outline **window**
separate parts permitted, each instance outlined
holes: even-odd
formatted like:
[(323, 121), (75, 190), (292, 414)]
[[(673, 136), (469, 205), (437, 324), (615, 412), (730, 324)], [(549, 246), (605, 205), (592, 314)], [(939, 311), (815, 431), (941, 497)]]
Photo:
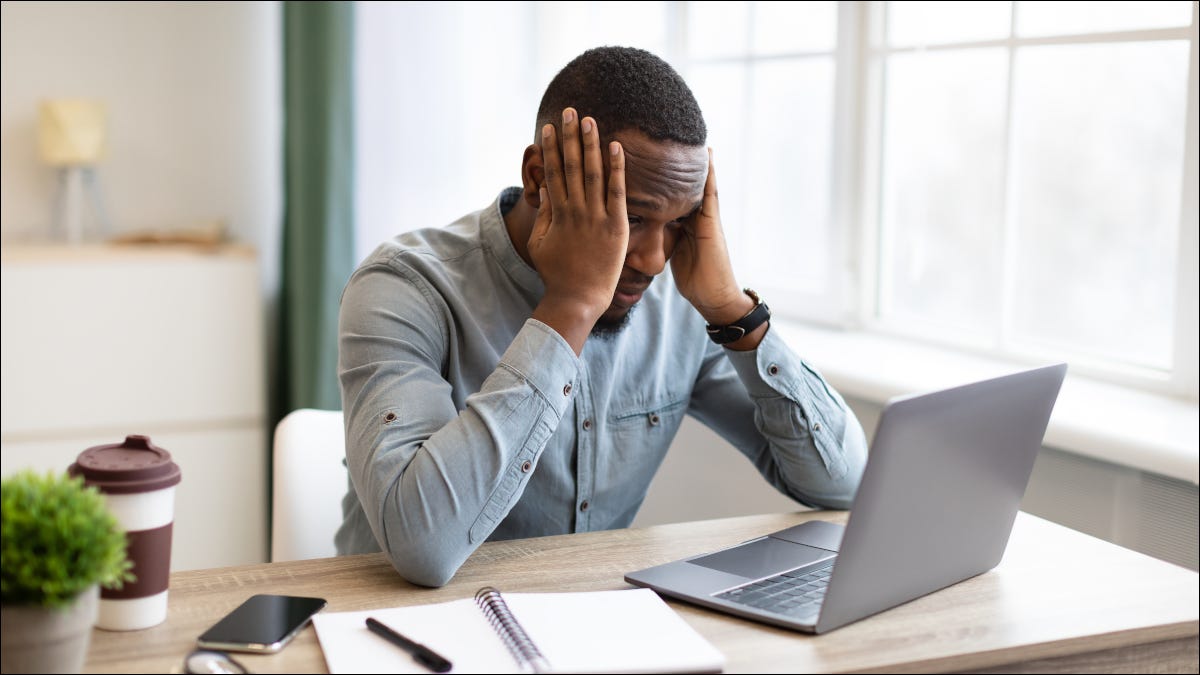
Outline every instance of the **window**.
[(877, 229), (874, 291), (864, 312), (871, 327), (1027, 359), (1067, 359), (1077, 369), (1195, 395), (1196, 330), (1195, 4), (1187, 2), (1000, 2), (978, 3), (889, 2), (871, 19), (882, 24), (881, 39), (871, 45), (868, 67), (881, 84), (875, 93), (878, 142), (867, 153), (877, 168), (877, 210), (864, 226)]

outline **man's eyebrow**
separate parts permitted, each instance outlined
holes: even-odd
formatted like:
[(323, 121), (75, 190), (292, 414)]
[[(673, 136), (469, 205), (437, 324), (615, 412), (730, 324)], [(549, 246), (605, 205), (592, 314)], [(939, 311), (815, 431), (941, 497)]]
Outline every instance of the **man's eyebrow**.
[(626, 199), (627, 204), (641, 209), (652, 210), (650, 211), (658, 210), (660, 206), (658, 202), (654, 201), (639, 199), (631, 196), (627, 196)]
[[(626, 201), (628, 206), (651, 211), (656, 211), (660, 209), (661, 205), (655, 201), (639, 199), (634, 197), (627, 196)], [(685, 218), (689, 218), (701, 209), (703, 203), (702, 199), (695, 202)]]

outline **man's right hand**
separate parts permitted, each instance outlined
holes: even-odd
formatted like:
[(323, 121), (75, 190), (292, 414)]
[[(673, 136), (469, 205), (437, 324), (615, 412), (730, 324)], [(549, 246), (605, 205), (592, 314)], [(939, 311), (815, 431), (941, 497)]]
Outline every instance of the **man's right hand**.
[(567, 108), (563, 114), (563, 143), (560, 151), (554, 125), (548, 123), (542, 130), (541, 145), (545, 179), (540, 191), (541, 202), (528, 244), (530, 257), (546, 288), (545, 295), (532, 316), (558, 331), (579, 355), (593, 326), (611, 304), (627, 252), (629, 229), (625, 198), (625, 167), (623, 150), (617, 141), (610, 142), (608, 180), (604, 181), (604, 165), (598, 127), (590, 116), (578, 121), (574, 108)]

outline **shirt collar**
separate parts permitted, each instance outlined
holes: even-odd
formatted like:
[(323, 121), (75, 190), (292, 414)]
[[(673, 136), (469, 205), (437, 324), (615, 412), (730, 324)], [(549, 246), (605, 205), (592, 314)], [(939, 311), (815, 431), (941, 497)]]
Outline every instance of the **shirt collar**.
[(484, 242), (501, 266), (517, 285), (539, 298), (544, 294), (544, 285), (536, 271), (521, 258), (513, 245), (504, 222), (504, 214), (511, 210), (521, 197), (523, 190), (519, 187), (510, 187), (501, 191), (496, 200), (482, 212), (480, 219), (481, 237)]

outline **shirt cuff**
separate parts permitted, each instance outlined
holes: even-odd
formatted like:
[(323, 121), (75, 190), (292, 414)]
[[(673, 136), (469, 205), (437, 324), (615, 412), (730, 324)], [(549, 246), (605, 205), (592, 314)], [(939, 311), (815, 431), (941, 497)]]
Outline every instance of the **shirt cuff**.
[(725, 353), (751, 396), (755, 398), (774, 397), (791, 393), (787, 382), (803, 377), (803, 373), (800, 361), (769, 327), (756, 349), (747, 351), (740, 351), (725, 349)]
[(581, 362), (565, 339), (556, 331), (540, 321), (530, 318), (526, 322), (500, 360), (500, 364), (524, 378), (549, 404), (560, 419), (570, 402), (581, 370)]

